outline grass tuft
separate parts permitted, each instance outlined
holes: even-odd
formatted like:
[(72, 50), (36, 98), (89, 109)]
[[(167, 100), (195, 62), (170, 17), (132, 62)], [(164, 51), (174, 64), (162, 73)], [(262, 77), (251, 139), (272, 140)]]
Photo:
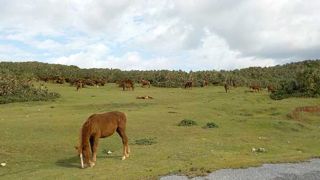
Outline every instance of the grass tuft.
[(138, 145), (151, 145), (157, 143), (155, 140), (157, 138), (141, 138), (143, 139), (139, 139), (135, 140), (135, 144)]
[(189, 119), (185, 119), (181, 121), (178, 125), (179, 126), (193, 126), (197, 125), (196, 121)]
[(218, 128), (219, 127), (216, 123), (212, 122), (208, 122), (203, 128)]

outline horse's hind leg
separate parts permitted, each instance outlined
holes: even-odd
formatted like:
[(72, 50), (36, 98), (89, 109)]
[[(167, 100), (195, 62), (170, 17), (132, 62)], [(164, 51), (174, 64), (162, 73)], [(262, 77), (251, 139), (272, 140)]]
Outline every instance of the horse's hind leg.
[(117, 132), (120, 136), (122, 138), (123, 148), (123, 155), (122, 160), (127, 159), (125, 158), (129, 157), (129, 153), (130, 151), (128, 145), (128, 139), (127, 137), (124, 129), (119, 127), (117, 130)]

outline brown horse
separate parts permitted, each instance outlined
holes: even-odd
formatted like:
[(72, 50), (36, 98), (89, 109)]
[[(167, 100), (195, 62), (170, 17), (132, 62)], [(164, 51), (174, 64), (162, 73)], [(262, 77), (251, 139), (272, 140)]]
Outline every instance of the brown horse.
[(141, 87), (149, 86), (147, 87), (150, 88), (150, 81), (146, 80), (141, 80), (141, 84), (142, 86)]
[(153, 99), (153, 97), (149, 96), (137, 96), (136, 99)]
[(272, 93), (276, 91), (275, 87), (272, 85), (268, 85), (267, 88), (268, 92), (272, 92)]
[(224, 85), (225, 92), (227, 93), (229, 89), (229, 86), (226, 82)]
[[(84, 123), (81, 130), (80, 137), (80, 144), (78, 148), (77, 147), (80, 158), (82, 168), (90, 166), (91, 167), (95, 165), (97, 152), (98, 142), (99, 138), (104, 138), (112, 135), (115, 131), (119, 134), (122, 139), (123, 147), (123, 153), (122, 160), (126, 159), (129, 155), (128, 139), (125, 132), (126, 126), (126, 116), (123, 112), (113, 111), (114, 112), (109, 112), (101, 114), (94, 114), (89, 117)], [(90, 148), (92, 155), (92, 162), (90, 159)]]
[(208, 81), (207, 80), (203, 80), (201, 86), (202, 87), (207, 87), (208, 85)]
[(184, 88), (186, 89), (187, 88), (192, 88), (193, 84), (193, 82), (191, 81), (187, 81), (185, 84)]
[(131, 89), (133, 92), (134, 88), (134, 84), (132, 80), (128, 79), (126, 80), (124, 80), (120, 82), (119, 86), (123, 88), (123, 92), (124, 91), (127, 89)]
[(260, 92), (261, 88), (259, 85), (250, 85), (249, 88), (251, 89), (255, 92)]
[(83, 85), (81, 81), (78, 81), (76, 84), (76, 90), (79, 91), (79, 89), (83, 88)]

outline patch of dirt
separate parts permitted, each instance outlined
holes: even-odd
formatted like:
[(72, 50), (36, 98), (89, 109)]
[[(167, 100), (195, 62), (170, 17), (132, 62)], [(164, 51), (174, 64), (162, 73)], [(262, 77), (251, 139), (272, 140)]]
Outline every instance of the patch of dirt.
[(320, 106), (318, 105), (316, 106), (308, 106), (296, 107), (292, 112), (287, 115), (290, 118), (296, 120), (302, 120), (302, 118), (301, 114), (304, 113), (320, 113)]

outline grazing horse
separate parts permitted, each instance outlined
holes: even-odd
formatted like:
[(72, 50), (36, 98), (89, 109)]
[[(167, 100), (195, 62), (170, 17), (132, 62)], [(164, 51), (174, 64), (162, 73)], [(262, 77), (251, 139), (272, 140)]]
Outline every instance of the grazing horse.
[(208, 85), (208, 81), (207, 80), (203, 80), (201, 86), (203, 87), (207, 87)]
[(227, 93), (229, 89), (229, 86), (226, 82), (224, 85), (225, 92)]
[(275, 92), (275, 90), (276, 90), (274, 86), (270, 85), (268, 85), (267, 88), (268, 92), (272, 92), (271, 93)]
[(132, 80), (127, 79), (127, 80), (120, 81), (122, 82), (118, 85), (123, 88), (123, 91), (127, 90), (125, 89), (130, 89), (130, 87), (133, 92), (134, 88), (134, 84)]
[(141, 80), (141, 82), (142, 86), (140, 87), (143, 87), (148, 86), (149, 89), (150, 87), (150, 81), (146, 80)]
[(249, 88), (251, 89), (255, 92), (259, 92), (261, 89), (262, 88), (258, 85), (250, 85)]
[(185, 84), (184, 88), (186, 89), (187, 88), (192, 88), (193, 84), (193, 82), (191, 81), (187, 81)]
[[(128, 139), (125, 132), (126, 126), (126, 116), (123, 112), (114, 111), (113, 112), (109, 112), (101, 114), (94, 114), (89, 117), (84, 123), (81, 130), (80, 137), (80, 143), (79, 147), (77, 147), (81, 162), (81, 167), (84, 168), (89, 166), (92, 167), (95, 165), (97, 152), (98, 142), (99, 138), (104, 138), (112, 135), (115, 131), (119, 134), (122, 139), (123, 147), (123, 153), (122, 160), (126, 159), (129, 155)], [(92, 161), (90, 158), (90, 149), (92, 154)]]
[(77, 91), (82, 88), (83, 88), (83, 85), (81, 81), (78, 81), (76, 84), (76, 89)]
[(63, 77), (56, 77), (55, 79), (55, 83), (60, 84), (64, 84), (65, 80)]

